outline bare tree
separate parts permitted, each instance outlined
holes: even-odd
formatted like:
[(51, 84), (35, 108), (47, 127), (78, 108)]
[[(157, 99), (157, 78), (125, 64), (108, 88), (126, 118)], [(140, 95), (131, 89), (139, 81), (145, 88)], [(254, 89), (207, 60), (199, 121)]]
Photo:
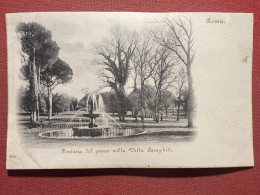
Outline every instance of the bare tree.
[(131, 61), (133, 63), (131, 63), (132, 65), (131, 70), (131, 74), (130, 74), (132, 78), (134, 83), (133, 90), (135, 91), (137, 88), (138, 72), (137, 69), (137, 63), (135, 59), (137, 57), (134, 55)]
[(151, 77), (153, 81), (155, 90), (155, 100), (154, 98), (155, 104), (155, 109), (154, 114), (155, 112), (155, 117), (154, 117), (156, 122), (159, 122), (159, 104), (161, 103), (162, 93), (164, 91), (168, 89), (176, 78), (173, 75), (173, 68), (177, 63), (176, 59), (172, 56), (168, 49), (165, 47), (159, 46), (156, 50), (156, 56), (154, 60), (154, 62), (156, 65), (152, 73)]
[(137, 72), (140, 79), (140, 86), (141, 92), (140, 96), (141, 112), (141, 121), (144, 122), (145, 111), (145, 107), (144, 92), (145, 82), (150, 78), (155, 67), (157, 63), (155, 60), (152, 64), (152, 61), (156, 59), (155, 58), (153, 48), (154, 50), (155, 45), (152, 34), (145, 33), (142, 38), (142, 39), (137, 46), (135, 53), (134, 63)]
[(131, 74), (130, 74), (132, 78), (134, 83), (133, 90), (129, 95), (129, 99), (131, 103), (132, 107), (132, 114), (135, 118), (136, 123), (138, 120), (138, 113), (140, 110), (141, 109), (139, 97), (140, 95), (140, 91), (137, 87), (138, 75), (137, 67), (137, 63), (135, 59), (135, 54), (131, 60), (132, 64), (131, 62), (132, 67), (131, 70)]
[(194, 42), (193, 30), (193, 26), (191, 18), (182, 17), (177, 19), (171, 18), (164, 18), (162, 22), (165, 24), (169, 31), (166, 33), (159, 33), (159, 35), (155, 35), (157, 41), (163, 46), (164, 46), (174, 53), (186, 67), (188, 80), (188, 98), (189, 96), (188, 104), (188, 108), (189, 112), (188, 117), (188, 126), (191, 127), (193, 126), (193, 122), (192, 118), (193, 112), (193, 92), (191, 72), (191, 68), (194, 58), (194, 52), (193, 48)]
[(102, 64), (105, 66), (104, 71), (99, 73), (99, 75), (104, 81), (105, 85), (113, 89), (116, 95), (118, 103), (118, 110), (119, 120), (125, 121), (124, 117), (126, 109), (126, 103), (125, 86), (129, 77), (130, 71), (130, 61), (132, 57), (136, 47), (136, 38), (134, 33), (130, 35), (125, 31), (117, 27), (111, 30), (111, 39), (104, 42), (102, 45), (96, 46), (97, 55), (101, 56), (103, 60), (100, 64)]

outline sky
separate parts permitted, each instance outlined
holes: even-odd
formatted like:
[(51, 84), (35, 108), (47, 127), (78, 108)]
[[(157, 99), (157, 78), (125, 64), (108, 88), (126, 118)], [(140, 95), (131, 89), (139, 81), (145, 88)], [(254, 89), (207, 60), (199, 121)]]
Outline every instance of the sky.
[[(64, 93), (81, 99), (84, 95), (83, 89), (87, 88), (90, 89), (95, 89), (102, 85), (101, 81), (96, 74), (104, 67), (96, 63), (98, 57), (94, 52), (94, 46), (101, 43), (105, 39), (109, 39), (110, 33), (110, 29), (118, 25), (125, 29), (132, 31), (141, 31), (154, 25), (154, 21), (159, 18), (163, 17), (164, 14), (154, 15), (147, 13), (146, 14), (142, 13), (127, 14), (119, 13), (103, 13), (91, 12), (86, 15), (86, 13), (79, 13), (75, 14), (65, 13), (32, 13), (19, 15), (19, 21), (28, 22), (36, 22), (42, 25), (51, 31), (53, 39), (57, 43), (60, 48), (59, 57), (61, 59), (70, 65), (73, 71), (73, 81), (64, 85), (60, 85), (55, 88), (54, 92)], [(127, 86), (128, 90), (132, 85), (131, 80), (130, 78)]]
[[(49, 13), (21, 13), (8, 15), (7, 20), (8, 46), (8, 52), (9, 56), (12, 52), (16, 56), (10, 55), (8, 61), (9, 63), (18, 64), (15, 68), (15, 74), (19, 74), (19, 70), (21, 66), (19, 48), (20, 44), (15, 31), (16, 25), (20, 22), (37, 22), (44, 26), (52, 32), (53, 38), (60, 47), (59, 57), (70, 65), (73, 70), (73, 81), (65, 85), (61, 85), (55, 88), (54, 92), (64, 93), (81, 99), (84, 95), (83, 89), (88, 88), (92, 89), (99, 88), (101, 79), (97, 78), (97, 72), (104, 67), (95, 63), (96, 56), (93, 51), (93, 46), (97, 43), (102, 43), (103, 39), (110, 39), (109, 29), (117, 25), (130, 31), (142, 32), (143, 30), (152, 28), (159, 23), (153, 22), (159, 20), (164, 17), (176, 17), (184, 15), (192, 18), (194, 29), (194, 42), (195, 58), (192, 65), (192, 69), (193, 85), (195, 89), (195, 93), (205, 96), (209, 94), (214, 94), (216, 91), (209, 86), (214, 80), (214, 85), (232, 76), (237, 69), (235, 65), (240, 63), (241, 59), (247, 56), (251, 57), (250, 49), (253, 45), (248, 43), (251, 35), (249, 30), (252, 23), (250, 17), (242, 17), (246, 14), (204, 13), (144, 13), (122, 12), (53, 12)], [(217, 19), (223, 19), (225, 23), (214, 23), (208, 24), (206, 22), (208, 18)], [(16, 83), (15, 87), (19, 86), (21, 82), (18, 77), (14, 77)], [(234, 97), (236, 93), (231, 93), (230, 86), (227, 90), (230, 97)], [(232, 84), (237, 85), (237, 83), (229, 82), (224, 86), (226, 87)], [(131, 87), (131, 79), (129, 79), (127, 89)], [(229, 74), (222, 74), (224, 73), (231, 70)], [(233, 64), (234, 68), (230, 69)]]

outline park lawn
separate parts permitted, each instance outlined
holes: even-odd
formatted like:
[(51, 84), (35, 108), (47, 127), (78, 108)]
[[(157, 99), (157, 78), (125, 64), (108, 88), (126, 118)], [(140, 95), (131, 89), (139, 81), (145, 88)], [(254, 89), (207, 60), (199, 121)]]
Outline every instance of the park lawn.
[[(187, 119), (181, 117), (180, 121), (176, 121), (176, 116), (170, 116), (166, 118), (158, 123), (154, 122), (151, 118), (145, 118), (145, 123), (141, 123), (140, 120), (136, 123), (131, 116), (126, 116), (126, 122), (123, 123), (118, 121), (118, 116), (113, 118), (117, 121), (123, 126), (128, 124), (137, 126), (144, 127), (145, 133), (141, 135), (138, 135), (126, 137), (103, 139), (88, 139), (82, 140), (68, 139), (64, 140), (43, 138), (38, 136), (38, 135), (42, 130), (41, 128), (34, 128), (30, 129), (22, 122), (27, 121), (28, 123), (28, 116), (27, 118), (23, 116), (19, 121), (19, 131), (21, 140), (26, 146), (43, 148), (61, 147), (65, 145), (68, 146), (81, 146), (98, 145), (102, 144), (107, 145), (114, 145), (135, 144), (151, 143), (170, 142), (177, 142), (175, 143), (184, 142), (193, 139), (196, 132), (194, 129), (187, 128)], [(68, 121), (72, 116), (68, 114), (60, 114), (57, 116), (53, 117), (52, 122), (55, 121), (59, 123), (68, 123), (64, 121)], [(42, 117), (41, 120), (48, 122), (46, 117)], [(46, 129), (44, 131), (48, 131)]]

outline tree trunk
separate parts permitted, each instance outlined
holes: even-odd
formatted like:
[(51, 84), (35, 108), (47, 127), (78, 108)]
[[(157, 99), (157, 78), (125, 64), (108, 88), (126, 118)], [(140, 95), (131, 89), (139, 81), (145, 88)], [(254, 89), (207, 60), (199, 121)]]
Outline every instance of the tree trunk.
[(168, 107), (164, 107), (166, 108), (166, 118), (168, 115)]
[(41, 99), (40, 94), (40, 67), (38, 67), (37, 82), (38, 86), (37, 84), (38, 90), (38, 102), (37, 100), (38, 107), (37, 105), (38, 109), (37, 116), (37, 120), (39, 120), (40, 114), (40, 97)]
[(193, 117), (192, 119), (193, 115), (193, 89), (192, 85), (191, 70), (191, 64), (189, 59), (187, 63), (187, 67), (188, 83), (188, 127), (193, 127)]
[(34, 110), (32, 111), (31, 112), (31, 121), (34, 122), (36, 121), (36, 111)]
[(144, 113), (143, 115), (144, 111), (142, 107), (141, 112), (141, 122), (144, 123)]
[(52, 91), (51, 87), (48, 87), (47, 89), (48, 91), (49, 105), (48, 119), (50, 120), (52, 117)]
[(142, 99), (144, 99), (143, 90), (143, 86), (144, 84), (141, 77), (141, 122), (144, 123), (144, 102), (143, 104), (144, 100)]
[(188, 100), (186, 96), (185, 103), (185, 120), (187, 117), (187, 100)]
[(40, 108), (39, 101), (39, 93), (38, 96), (36, 104), (37, 104), (36, 109), (36, 121), (39, 121), (39, 117), (40, 113), (39, 114), (40, 111), (39, 106)]
[(160, 123), (159, 122), (159, 113), (157, 113), (156, 116), (156, 122)]
[(38, 119), (37, 115), (39, 112), (39, 108), (38, 93), (37, 86), (38, 88), (37, 81), (37, 74), (36, 69), (35, 54), (35, 47), (34, 49), (32, 69), (33, 80), (32, 85), (33, 83), (33, 92), (35, 99), (35, 109), (31, 112), (33, 112), (33, 121), (38, 121)]
[(121, 121), (125, 121), (125, 113), (126, 109), (125, 108), (125, 103), (126, 105), (124, 94), (125, 94), (124, 90), (124, 86), (120, 86), (118, 90), (116, 90), (118, 104), (117, 102), (117, 108), (120, 122)]
[(136, 109), (134, 112), (135, 121), (137, 122), (138, 120), (138, 111)]
[(181, 97), (181, 90), (179, 90), (178, 104), (177, 113), (177, 121), (179, 121), (179, 114), (181, 99), (180, 101)]
[(32, 66), (31, 68), (32, 64), (30, 64), (30, 74), (31, 74), (29, 82), (30, 86), (29, 87), (31, 99), (28, 99), (29, 102), (30, 100), (30, 111), (29, 109), (31, 116), (31, 122), (35, 122), (36, 120), (36, 109), (34, 93), (35, 92), (34, 87), (35, 87), (34, 84), (33, 75)]
[(136, 91), (137, 87), (137, 77), (135, 77), (134, 80), (134, 91)]
[(117, 111), (119, 119), (119, 121), (122, 121), (121, 114), (121, 100), (119, 95), (117, 96), (119, 96), (117, 100), (118, 102), (117, 103), (118, 107), (117, 105)]
[(177, 121), (179, 121), (179, 113), (180, 105), (180, 101), (178, 102), (177, 115)]
[(158, 122), (159, 122), (159, 112), (157, 100), (156, 99), (155, 108), (155, 121)]
[(161, 121), (163, 121), (163, 108), (161, 108)]

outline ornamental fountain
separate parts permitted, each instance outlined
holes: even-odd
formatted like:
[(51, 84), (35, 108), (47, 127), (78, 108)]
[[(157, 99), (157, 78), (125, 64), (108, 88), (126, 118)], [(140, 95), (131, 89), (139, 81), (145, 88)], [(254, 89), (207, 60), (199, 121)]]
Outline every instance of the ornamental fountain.
[[(126, 136), (139, 135), (145, 133), (144, 129), (137, 126), (129, 125), (124, 125), (123, 129), (120, 124), (117, 123), (115, 119), (105, 112), (105, 107), (101, 93), (98, 95), (96, 93), (88, 93), (86, 96), (86, 107), (79, 110), (74, 113), (69, 123), (65, 124), (58, 125), (58, 129), (51, 128), (47, 131), (41, 132), (39, 135), (40, 137), (58, 139), (74, 139), (107, 138), (111, 138), (122, 137)], [(90, 122), (85, 124), (86, 120), (83, 118), (89, 118)], [(80, 123), (74, 123), (75, 119)], [(96, 97), (97, 97), (98, 97), (98, 102)]]
[[(90, 122), (88, 126), (78, 127), (73, 127), (73, 135), (76, 136), (92, 136), (90, 137), (100, 136), (104, 134), (109, 132), (113, 127), (108, 125), (107, 123), (107, 119), (105, 116), (104, 109), (104, 105), (103, 100), (101, 95), (99, 95), (99, 100), (97, 103), (96, 94), (92, 93), (87, 95), (86, 105), (86, 109), (87, 113), (89, 110), (89, 113), (85, 114), (83, 114), (84, 117), (88, 117), (90, 120)], [(102, 125), (97, 125), (96, 122), (95, 123), (97, 117), (101, 117)], [(90, 98), (92, 98), (92, 102), (90, 105)], [(122, 130), (121, 126), (118, 124), (117, 124), (120, 128)]]

